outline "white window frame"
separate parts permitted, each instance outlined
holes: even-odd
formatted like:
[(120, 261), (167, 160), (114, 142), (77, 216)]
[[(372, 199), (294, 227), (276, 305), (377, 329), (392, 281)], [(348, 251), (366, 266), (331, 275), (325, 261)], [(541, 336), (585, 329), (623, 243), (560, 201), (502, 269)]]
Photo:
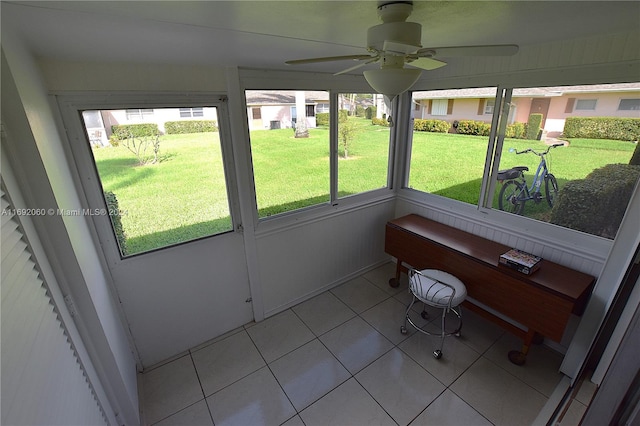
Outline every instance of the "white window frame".
[(487, 115), (491, 115), (494, 113), (495, 103), (495, 99), (487, 99), (485, 103), (484, 110), (484, 114)]
[[(595, 111), (597, 107), (597, 99), (593, 98), (593, 99), (589, 98), (591, 99), (576, 99), (576, 102), (574, 107), (574, 111)], [(593, 105), (592, 107), (590, 106)]]
[(132, 121), (136, 121), (143, 120), (148, 117), (152, 116), (154, 113), (154, 109), (144, 108), (133, 108), (125, 110), (127, 120)]
[(180, 118), (200, 118), (204, 117), (204, 108), (202, 107), (182, 107), (184, 108), (179, 108), (179, 112)]
[[(624, 99), (620, 99), (617, 110), (620, 111), (636, 111), (640, 110), (640, 98), (622, 98)], [(634, 101), (630, 108), (621, 108), (624, 101)]]
[[(58, 96), (58, 104), (67, 130), (73, 137), (68, 138), (73, 142), (69, 148), (71, 157), (76, 159), (76, 166), (81, 178), (84, 195), (84, 208), (90, 209), (96, 206), (106, 207), (100, 179), (85, 136), (84, 125), (77, 111), (90, 110), (108, 110), (141, 109), (190, 107), (194, 105), (205, 105), (215, 107), (218, 114), (218, 122), (228, 204), (232, 224), (229, 232), (236, 232), (241, 222), (239, 208), (239, 197), (237, 191), (237, 178), (234, 171), (233, 154), (226, 97), (220, 94), (167, 94), (147, 93), (133, 94), (127, 93), (103, 95), (88, 93), (80, 94), (62, 94)], [(145, 256), (159, 250), (169, 249), (177, 244), (160, 247), (156, 249), (122, 257), (109, 216), (91, 216), (100, 237), (105, 239), (104, 252), (108, 261), (114, 264), (118, 264), (134, 256)], [(203, 238), (215, 238), (227, 232), (205, 236), (179, 244), (188, 244)]]
[(447, 115), (448, 105), (448, 99), (433, 99), (432, 102), (431, 115), (434, 116), (445, 116)]

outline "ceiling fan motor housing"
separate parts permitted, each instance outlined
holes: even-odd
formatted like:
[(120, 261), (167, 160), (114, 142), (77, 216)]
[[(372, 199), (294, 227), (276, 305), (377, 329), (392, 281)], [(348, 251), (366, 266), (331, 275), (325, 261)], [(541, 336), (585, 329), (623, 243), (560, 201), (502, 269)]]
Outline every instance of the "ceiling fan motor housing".
[[(385, 50), (385, 42), (394, 44), (401, 50), (396, 53), (403, 54), (413, 53), (421, 48), (421, 24), (412, 22), (389, 22), (374, 26), (368, 29), (367, 38), (367, 48), (379, 51)], [(388, 52), (392, 54), (397, 52)]]

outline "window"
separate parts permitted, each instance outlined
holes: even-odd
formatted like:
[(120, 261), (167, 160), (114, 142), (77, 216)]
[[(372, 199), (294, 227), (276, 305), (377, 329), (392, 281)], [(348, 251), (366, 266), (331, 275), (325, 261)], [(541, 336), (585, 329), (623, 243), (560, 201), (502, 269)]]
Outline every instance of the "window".
[[(478, 203), (488, 143), (491, 117), (487, 117), (486, 123), (482, 126), (477, 124), (467, 125), (465, 121), (470, 122), (469, 117), (477, 116), (478, 108), (478, 98), (462, 97), (458, 99), (433, 99), (432, 115), (447, 115), (448, 104), (456, 103), (461, 115), (452, 114), (443, 119), (439, 119), (430, 127), (415, 126), (412, 134), (411, 159), (408, 182), (408, 187), (420, 191), (434, 194), (472, 204)], [(460, 90), (446, 90), (447, 95), (456, 96), (465, 96), (464, 88)], [(496, 88), (481, 88), (483, 93), (496, 95)], [(455, 121), (459, 122), (456, 133), (447, 133)], [(420, 92), (414, 92), (412, 102), (418, 102), (421, 97)]]
[(143, 120), (153, 116), (155, 110), (151, 109), (127, 109), (126, 112), (126, 119), (134, 121), (135, 120)]
[[(338, 194), (339, 198), (387, 187), (390, 129), (386, 120), (381, 120), (376, 124), (372, 124), (372, 116), (367, 119), (367, 108), (373, 114), (373, 108), (380, 95), (374, 94), (344, 94), (340, 93), (338, 98), (351, 99), (356, 106), (349, 115), (348, 110), (340, 110), (338, 121)], [(339, 105), (348, 105), (348, 102), (339, 102)]]
[[(282, 128), (273, 125), (270, 130), (258, 129), (250, 131), (251, 150), (258, 217), (262, 219), (271, 216), (320, 205), (339, 204), (343, 198), (386, 188), (389, 160), (389, 142), (390, 130), (382, 119), (378, 125), (371, 124), (375, 116), (377, 97), (382, 109), (384, 105), (379, 95), (350, 93), (335, 95), (337, 114), (337, 138), (331, 138), (330, 126), (332, 118), (330, 114), (306, 115), (314, 107), (308, 103), (304, 109), (293, 106), (309, 99), (330, 99), (329, 92), (249, 90), (245, 93), (248, 105), (257, 99), (268, 99), (269, 103), (263, 105), (262, 116), (265, 121), (282, 123)], [(318, 112), (322, 109), (330, 110), (330, 104), (318, 105)], [(294, 118), (297, 123), (305, 122), (305, 126), (292, 126)], [(298, 115), (301, 110), (305, 111), (305, 117)], [(380, 117), (386, 111), (379, 110)]]
[(495, 101), (494, 99), (489, 99), (491, 100), (487, 100), (484, 107), (484, 114), (491, 115), (492, 115), (494, 111)]
[(581, 110), (595, 110), (596, 108), (597, 99), (577, 99), (575, 105), (575, 109), (576, 111)]
[(180, 116), (181, 118), (200, 117), (204, 117), (204, 112), (202, 107), (196, 107), (194, 108), (180, 108), (179, 110)]
[[(312, 92), (255, 90), (249, 90), (245, 93), (248, 105), (257, 99), (264, 99), (266, 103), (262, 107), (262, 119), (272, 123), (271, 129), (266, 130), (260, 129), (250, 131), (251, 150), (258, 216), (262, 218), (329, 202), (330, 195), (329, 126), (317, 126), (315, 117), (299, 116), (296, 107), (296, 96), (307, 96)], [(304, 120), (308, 131), (308, 137), (297, 138), (292, 128), (294, 121)], [(329, 99), (329, 92), (321, 92), (325, 99)], [(304, 98), (297, 100), (303, 102)]]
[[(118, 110), (99, 110), (102, 116), (109, 117), (112, 125), (102, 131), (109, 132), (109, 146), (92, 150), (95, 167), (99, 176), (106, 204), (111, 215), (113, 229), (122, 257), (151, 251), (196, 239), (233, 230), (221, 147), (221, 138), (216, 126), (200, 127), (201, 133), (161, 134), (160, 128), (164, 123), (158, 121), (135, 124), (126, 123), (132, 110), (141, 114), (152, 109), (140, 109)], [(156, 117), (175, 116), (175, 109), (158, 107)], [(203, 111), (202, 107), (179, 108), (192, 114)], [(217, 122), (218, 107), (206, 107), (212, 110)], [(94, 124), (92, 120), (84, 122), (85, 128)]]
[(261, 108), (257, 107), (253, 107), (255, 108), (251, 108), (252, 115), (252, 119), (257, 120), (262, 118), (261, 115)]
[[(633, 141), (638, 136), (617, 128), (596, 138), (589, 123), (573, 125), (570, 129), (565, 127), (567, 99), (560, 97), (551, 97), (542, 139), (540, 129), (530, 127), (531, 101), (526, 95), (511, 97), (511, 89), (503, 91), (509, 102), (510, 110), (503, 121), (505, 134), (504, 142), (500, 138), (490, 139), (491, 123), (467, 120), (461, 111), (478, 111), (478, 103), (470, 104), (463, 97), (455, 98), (458, 114), (449, 115), (446, 119), (459, 121), (455, 134), (445, 133), (447, 126), (439, 127), (434, 120), (424, 132), (414, 123), (406, 187), (484, 208), (498, 210), (610, 239), (614, 238), (640, 174), (638, 167), (629, 165), (636, 146)], [(542, 178), (544, 170), (539, 153), (543, 153), (547, 169), (553, 176), (536, 180), (538, 167)], [(576, 100), (575, 106), (595, 108), (596, 99)], [(539, 93), (550, 89), (539, 87), (535, 88), (518, 88), (514, 93)], [(517, 172), (500, 173), (521, 166), (526, 167), (522, 178)], [(585, 200), (585, 185), (593, 190), (589, 198)], [(607, 215), (602, 214), (602, 205), (607, 205)], [(573, 87), (563, 87), (562, 91), (570, 92)], [(500, 164), (494, 164), (500, 153)], [(413, 96), (420, 98), (417, 91)]]
[(317, 113), (329, 113), (330, 111), (330, 105), (327, 103), (319, 103), (316, 105), (316, 109)]
[(623, 111), (636, 110), (640, 110), (640, 98), (636, 99), (621, 99), (618, 108), (618, 110)]
[(309, 117), (315, 117), (315, 109), (314, 105), (306, 105), (306, 116)]
[(443, 116), (447, 115), (448, 100), (446, 99), (434, 99), (432, 103), (432, 106), (431, 115), (438, 116)]

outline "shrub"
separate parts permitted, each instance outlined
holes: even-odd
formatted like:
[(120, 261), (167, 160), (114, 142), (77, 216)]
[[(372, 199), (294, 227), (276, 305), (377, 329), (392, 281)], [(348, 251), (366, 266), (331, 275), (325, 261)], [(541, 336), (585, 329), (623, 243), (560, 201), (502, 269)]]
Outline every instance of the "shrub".
[[(155, 163), (159, 162), (160, 140), (160, 133), (157, 124), (151, 123), (143, 124), (113, 125), (110, 140), (111, 144), (115, 146), (121, 143), (136, 156), (140, 165), (146, 164), (150, 162)], [(146, 151), (151, 146), (154, 154), (151, 159), (147, 157)]]
[(343, 122), (347, 120), (349, 116), (349, 111), (347, 110), (342, 109), (338, 111), (338, 121), (339, 123)]
[(485, 136), (489, 136), (491, 129), (491, 124), (482, 121), (470, 120), (459, 120), (458, 123), (457, 131), (459, 134), (472, 135)]
[(372, 119), (372, 124), (382, 126), (389, 127), (389, 124), (387, 120), (383, 118), (379, 118), (375, 117), (373, 118)]
[(195, 133), (214, 132), (218, 130), (217, 123), (215, 120), (185, 120), (181, 121), (170, 121), (165, 123), (165, 134), (182, 134)]
[(413, 127), (414, 131), (421, 131), (441, 133), (447, 133), (450, 127), (450, 125), (447, 121), (434, 119), (414, 119)]
[(119, 204), (116, 196), (112, 191), (104, 192), (104, 197), (106, 202), (108, 214), (109, 214), (113, 227), (118, 244), (123, 255), (127, 254), (126, 240), (126, 236), (123, 228), (120, 215)]
[(555, 224), (606, 238), (613, 239), (619, 227), (634, 189), (636, 182), (640, 176), (640, 166), (621, 164), (610, 164), (594, 170), (584, 179), (567, 182), (559, 193), (551, 213), (550, 221)]
[(370, 106), (366, 108), (365, 113), (365, 118), (368, 119), (373, 119), (377, 114), (377, 107), (375, 106)]
[(563, 131), (563, 136), (569, 138), (607, 139), (631, 141), (638, 141), (640, 137), (640, 118), (597, 117), (568, 117), (565, 121), (565, 125)]
[(543, 117), (542, 114), (536, 113), (530, 115), (526, 126), (525, 133), (525, 139), (530, 140), (535, 140), (539, 139), (539, 135), (541, 130), (542, 121)]
[(160, 132), (156, 123), (145, 123), (143, 124), (135, 124), (113, 125), (111, 128), (113, 138), (114, 136), (117, 140), (122, 141), (129, 138), (135, 137), (156, 136), (160, 135)]
[(330, 113), (316, 113), (316, 125), (319, 126), (328, 126), (329, 124)]
[(363, 106), (359, 105), (357, 105), (355, 109), (355, 116), (358, 117), (362, 118), (365, 117), (365, 110)]
[(505, 137), (512, 138), (521, 139), (525, 139), (525, 131), (526, 127), (525, 123), (516, 122), (511, 124), (507, 125), (505, 133)]

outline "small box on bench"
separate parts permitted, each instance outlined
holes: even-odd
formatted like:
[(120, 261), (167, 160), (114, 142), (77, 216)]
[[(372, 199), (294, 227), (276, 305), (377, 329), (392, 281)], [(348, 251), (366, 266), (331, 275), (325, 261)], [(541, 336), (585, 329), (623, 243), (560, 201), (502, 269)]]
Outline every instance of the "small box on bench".
[(533, 274), (537, 270), (539, 269), (542, 258), (526, 252), (516, 249), (512, 249), (499, 256), (499, 263), (505, 266), (509, 267), (527, 275)]

